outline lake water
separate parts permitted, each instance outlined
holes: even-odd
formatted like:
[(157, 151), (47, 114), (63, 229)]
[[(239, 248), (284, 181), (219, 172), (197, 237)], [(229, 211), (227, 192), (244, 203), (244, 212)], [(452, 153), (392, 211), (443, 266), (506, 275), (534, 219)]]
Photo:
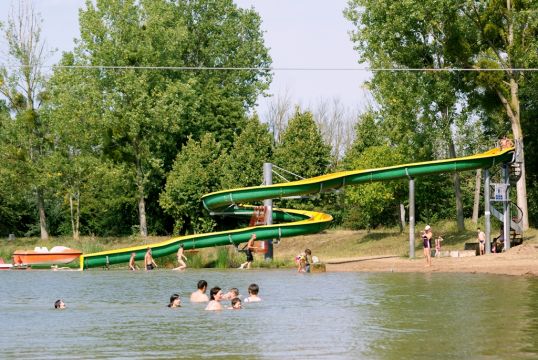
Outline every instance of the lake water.
[[(159, 359), (302, 359), (306, 358), (325, 359), (529, 359), (538, 357), (538, 280), (534, 278), (466, 274), (337, 273), (298, 274), (290, 270), (188, 270), (182, 273), (164, 270), (137, 272), (92, 270), (84, 272), (0, 271), (0, 323), (3, 328), (0, 338), (0, 359), (109, 359), (136, 358)], [(249, 283), (258, 283), (263, 303), (245, 304), (241, 311), (204, 312), (204, 305), (189, 303), (188, 298), (199, 279), (206, 279), (211, 287), (217, 285), (223, 288), (238, 287), (244, 296)], [(168, 299), (174, 291), (182, 296), (183, 308), (167, 309)], [(53, 302), (61, 297), (69, 307), (65, 310), (52, 310)]]

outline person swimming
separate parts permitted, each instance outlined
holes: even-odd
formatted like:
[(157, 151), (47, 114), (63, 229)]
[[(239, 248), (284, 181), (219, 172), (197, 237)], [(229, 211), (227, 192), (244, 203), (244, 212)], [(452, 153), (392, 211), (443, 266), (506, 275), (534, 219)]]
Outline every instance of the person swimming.
[(191, 302), (205, 302), (210, 301), (208, 297), (205, 293), (207, 289), (207, 283), (205, 280), (202, 280), (198, 281), (197, 286), (198, 290), (195, 291), (191, 294), (190, 299)]
[(170, 297), (170, 301), (168, 305), (166, 305), (170, 308), (176, 308), (181, 307), (181, 300), (179, 294), (174, 294)]
[(217, 287), (213, 287), (210, 291), (210, 300), (205, 310), (213, 311), (218, 310), (222, 310), (222, 305), (219, 303), (222, 299), (222, 292), (220, 287), (216, 286)]
[(63, 300), (59, 299), (55, 301), (54, 306), (55, 309), (65, 309), (66, 307), (65, 302), (64, 304)]
[(262, 300), (258, 295), (259, 291), (259, 287), (257, 284), (253, 283), (248, 287), (249, 298), (248, 296), (245, 300), (245, 302), (258, 302)]

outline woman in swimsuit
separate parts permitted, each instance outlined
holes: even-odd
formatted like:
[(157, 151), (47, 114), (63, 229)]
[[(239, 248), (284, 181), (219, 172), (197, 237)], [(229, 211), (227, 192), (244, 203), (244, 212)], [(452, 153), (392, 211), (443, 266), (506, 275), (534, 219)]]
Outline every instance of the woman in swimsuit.
[(432, 235), (431, 226), (427, 225), (422, 233), (423, 247), (424, 254), (426, 261), (426, 267), (432, 266), (431, 265), (431, 241)]

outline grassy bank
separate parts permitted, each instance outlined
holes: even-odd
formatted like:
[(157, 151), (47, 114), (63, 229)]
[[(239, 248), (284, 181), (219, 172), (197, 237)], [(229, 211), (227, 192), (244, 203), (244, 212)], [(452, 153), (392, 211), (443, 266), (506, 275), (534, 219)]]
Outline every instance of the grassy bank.
[[(274, 261), (269, 263), (263, 260), (263, 255), (259, 254), (255, 256), (254, 267), (294, 267), (294, 257), (306, 248), (310, 248), (314, 254), (322, 261), (340, 260), (363, 256), (376, 256), (393, 255), (405, 257), (409, 256), (409, 242), (407, 229), (400, 233), (399, 228), (383, 228), (369, 231), (363, 230), (356, 231), (348, 230), (329, 230), (319, 234), (282, 239), (274, 248)], [(1, 240), (0, 255), (6, 262), (11, 261), (11, 254), (18, 249), (32, 249), (36, 246), (45, 246), (50, 249), (54, 246), (61, 245), (81, 250), (86, 253), (122, 248), (137, 245), (145, 245), (162, 241), (167, 237), (149, 237), (145, 239), (137, 237), (114, 237), (106, 238), (84, 237), (76, 241), (67, 237), (59, 237), (45, 241), (35, 238), (21, 238), (13, 241)], [(232, 246), (199, 249), (193, 252), (186, 252), (189, 267), (194, 268), (212, 267), (217, 268), (230, 268), (237, 267), (246, 260), (244, 253), (238, 251)], [(442, 235), (444, 239), (443, 244), (443, 250), (463, 250), (465, 242), (476, 242), (476, 225), (470, 222), (466, 222), (466, 230), (458, 233), (455, 222), (443, 221), (432, 225), (434, 236)], [(171, 255), (155, 260), (161, 268), (172, 268), (177, 266), (175, 255)], [(525, 233), (524, 242), (538, 243), (538, 229), (531, 229)], [(425, 224), (417, 224), (415, 242), (417, 254), (421, 254), (421, 245), (419, 237), (419, 233)], [(498, 228), (492, 228), (492, 235), (496, 236), (499, 232)], [(127, 265), (119, 265), (116, 267), (124, 267)]]

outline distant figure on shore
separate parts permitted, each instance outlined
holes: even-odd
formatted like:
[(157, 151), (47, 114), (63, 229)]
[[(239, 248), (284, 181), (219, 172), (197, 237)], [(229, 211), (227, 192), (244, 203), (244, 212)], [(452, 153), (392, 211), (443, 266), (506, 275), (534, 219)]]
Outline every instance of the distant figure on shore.
[(242, 309), (242, 303), (240, 298), (236, 297), (231, 300), (231, 307), (228, 308), (230, 309), (237, 310)]
[(495, 253), (500, 253), (504, 245), (504, 229), (501, 227), (499, 236), (494, 238), (493, 240), (494, 240), (492, 244), (492, 252)]
[(441, 243), (444, 239), (440, 236), (438, 236), (435, 240), (435, 257), (440, 257), (441, 245)]
[(428, 225), (427, 224), (424, 230), (421, 234), (423, 243), (423, 250), (426, 261), (426, 267), (430, 267), (431, 265), (431, 245), (432, 231), (430, 226)]
[(204, 280), (200, 280), (197, 284), (197, 290), (191, 294), (190, 299), (191, 302), (205, 302), (210, 301), (208, 297), (205, 293), (207, 289), (207, 282)]
[(205, 310), (212, 311), (218, 310), (222, 310), (222, 304), (221, 306), (220, 302), (222, 299), (222, 292), (220, 287), (216, 286), (217, 287), (213, 287), (210, 291), (210, 296), (209, 300), (210, 300)]
[(63, 300), (59, 299), (55, 301), (54, 306), (55, 309), (65, 309), (66, 307), (65, 302), (64, 304)]
[(312, 262), (312, 255), (311, 250), (307, 248), (305, 251), (297, 256), (296, 259), (298, 266), (297, 272), (302, 272), (309, 273), (310, 271), (310, 266)]
[(249, 285), (248, 290), (249, 296), (243, 301), (248, 302), (258, 302), (262, 300), (258, 295), (259, 291), (259, 287), (257, 284), (253, 283)]
[(174, 294), (170, 297), (170, 301), (168, 305), (166, 305), (170, 308), (176, 308), (181, 307), (181, 300), (179, 294)]
[(131, 255), (129, 262), (129, 270), (135, 271), (138, 270), (138, 267), (135, 262), (136, 253), (134, 252), (132, 252)]
[(479, 253), (480, 255), (484, 255), (485, 253), (485, 244), (486, 236), (484, 232), (479, 228), (477, 228), (478, 235), (477, 238), (479, 246)]
[(185, 255), (184, 254), (184, 244), (181, 244), (179, 247), (177, 254), (177, 259), (179, 266), (173, 269), (174, 270), (185, 270), (187, 266), (186, 263), (187, 259)]
[(251, 264), (253, 261), (253, 257), (252, 250), (258, 249), (259, 248), (254, 246), (254, 242), (256, 239), (256, 234), (252, 234), (252, 235), (245, 246), (244, 246), (242, 250), (245, 250), (246, 254), (247, 257), (246, 262), (240, 265), (239, 269), (250, 269)]
[(151, 248), (148, 247), (144, 258), (145, 269), (146, 271), (151, 270), (152, 270), (157, 267), (157, 265), (154, 260), (152, 256), (152, 253)]

